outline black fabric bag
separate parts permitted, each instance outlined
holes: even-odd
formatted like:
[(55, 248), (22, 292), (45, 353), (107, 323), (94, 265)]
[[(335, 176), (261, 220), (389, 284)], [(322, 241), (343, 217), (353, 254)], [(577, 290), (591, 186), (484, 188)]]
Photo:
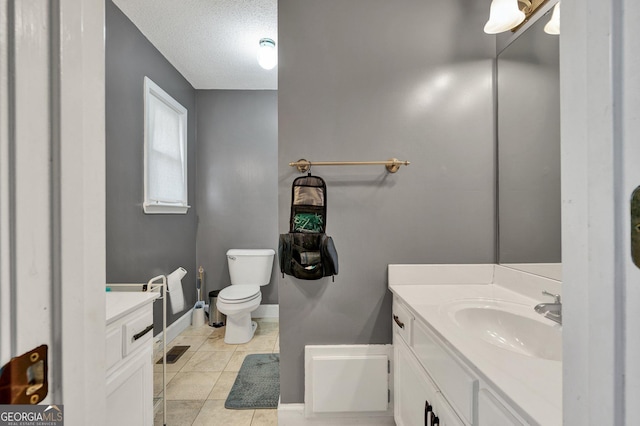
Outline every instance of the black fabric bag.
[(292, 198), (290, 220), (290, 233), (280, 235), (278, 252), (281, 273), (301, 279), (316, 280), (328, 276), (338, 275), (338, 256), (332, 238), (325, 234), (326, 224), (326, 185), (323, 178), (309, 175), (295, 179), (292, 186)]

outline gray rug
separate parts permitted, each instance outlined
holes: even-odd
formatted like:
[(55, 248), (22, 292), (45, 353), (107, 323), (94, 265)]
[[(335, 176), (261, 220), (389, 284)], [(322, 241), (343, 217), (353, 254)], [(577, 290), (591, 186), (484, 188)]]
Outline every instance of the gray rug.
[(232, 388), (225, 402), (225, 408), (230, 409), (258, 409), (277, 408), (280, 390), (279, 377), (279, 354), (254, 354), (246, 356)]

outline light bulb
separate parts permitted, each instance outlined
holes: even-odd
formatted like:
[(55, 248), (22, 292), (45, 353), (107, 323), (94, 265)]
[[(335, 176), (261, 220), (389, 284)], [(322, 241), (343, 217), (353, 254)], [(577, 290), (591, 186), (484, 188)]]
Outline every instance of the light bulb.
[(554, 6), (551, 18), (544, 28), (545, 33), (552, 35), (556, 35), (560, 34), (560, 1)]
[(271, 39), (267, 38), (264, 38), (259, 41), (259, 46), (257, 58), (259, 65), (263, 68), (267, 70), (273, 69), (277, 64), (277, 51), (275, 46), (275, 42)]
[(495, 34), (509, 30), (517, 26), (524, 21), (525, 15), (518, 7), (518, 0), (493, 0), (490, 7), (490, 16), (484, 28), (484, 32), (490, 34)]

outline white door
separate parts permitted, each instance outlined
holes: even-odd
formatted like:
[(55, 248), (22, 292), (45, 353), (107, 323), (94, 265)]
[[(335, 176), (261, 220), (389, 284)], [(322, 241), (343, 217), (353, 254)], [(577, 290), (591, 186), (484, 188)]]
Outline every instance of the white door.
[(105, 318), (104, 295), (105, 260), (104, 233), (104, 14), (102, 2), (83, 2), (79, 0), (0, 0), (0, 365), (43, 344), (48, 346), (48, 396), (39, 404), (63, 404), (66, 424), (99, 424), (104, 417), (105, 398), (104, 339)]
[(620, 241), (624, 254), (624, 285), (620, 296), (624, 304), (624, 332), (620, 333), (624, 343), (624, 351), (622, 361), (624, 368), (625, 398), (624, 402), (625, 420), (627, 425), (640, 424), (640, 343), (640, 269), (632, 262), (630, 254), (630, 234), (633, 230), (629, 218), (629, 200), (634, 188), (640, 186), (640, 27), (640, 6), (637, 2), (625, 0), (617, 12), (617, 19), (621, 20), (623, 45), (621, 54), (623, 58), (620, 93), (622, 97), (622, 136), (625, 145), (622, 153), (623, 163), (623, 227)]
[(2, 278), (1, 321), (2, 333), (1, 360), (3, 365), (12, 357), (29, 351), (43, 344), (49, 347), (49, 396), (46, 401), (56, 400), (60, 389), (59, 369), (52, 367), (59, 362), (60, 347), (52, 347), (54, 333), (58, 332), (60, 311), (52, 299), (59, 296), (53, 289), (53, 280), (60, 281), (53, 269), (52, 248), (54, 237), (52, 231), (52, 165), (49, 160), (52, 153), (49, 95), (50, 90), (49, 67), (49, 11), (46, 2), (14, 2), (3, 0), (2, 29), (10, 27), (9, 34), (2, 33), (2, 61), (2, 150), (1, 159), (2, 187), (1, 234), (2, 241)]
[(634, 188), (640, 185), (640, 23), (640, 4), (631, 0), (563, 0), (560, 42), (561, 56), (562, 172), (563, 228), (563, 344), (564, 354), (563, 399), (565, 425), (640, 424), (640, 276), (640, 271), (632, 262), (630, 254), (630, 198)]

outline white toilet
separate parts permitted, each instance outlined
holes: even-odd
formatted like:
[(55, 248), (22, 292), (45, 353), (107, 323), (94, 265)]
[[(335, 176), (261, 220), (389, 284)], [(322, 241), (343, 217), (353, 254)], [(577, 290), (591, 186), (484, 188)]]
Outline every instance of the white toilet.
[(228, 262), (231, 285), (221, 290), (218, 296), (216, 305), (219, 311), (227, 316), (224, 341), (228, 344), (240, 344), (248, 342), (252, 339), (257, 326), (256, 322), (251, 321), (251, 312), (258, 308), (262, 299), (260, 287), (269, 284), (271, 276), (275, 251), (271, 249), (231, 249), (226, 252)]

